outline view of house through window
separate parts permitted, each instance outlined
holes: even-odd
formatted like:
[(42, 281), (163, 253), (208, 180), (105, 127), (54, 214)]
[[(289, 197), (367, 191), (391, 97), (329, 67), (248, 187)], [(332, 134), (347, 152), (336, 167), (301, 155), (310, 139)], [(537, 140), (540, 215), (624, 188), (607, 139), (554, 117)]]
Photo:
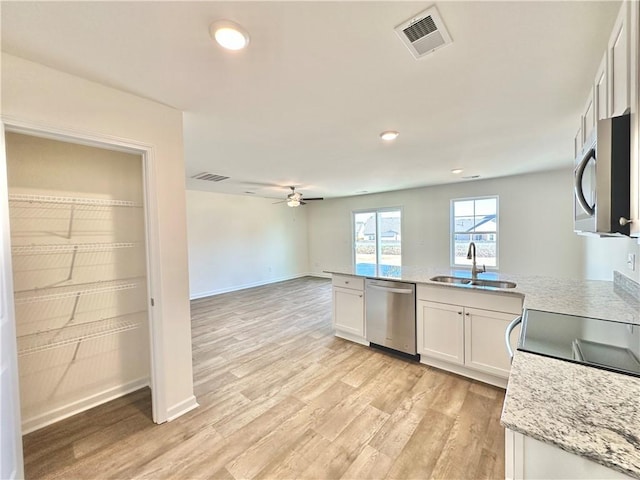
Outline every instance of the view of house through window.
[(470, 242), (474, 242), (476, 246), (476, 260), (478, 265), (484, 265), (488, 267), (497, 267), (498, 237), (498, 196), (452, 200), (451, 205), (451, 239), (451, 261), (453, 266), (471, 266), (472, 260), (466, 258)]
[(356, 273), (364, 275), (391, 275), (401, 267), (401, 209), (382, 209), (363, 212), (354, 212), (353, 216), (354, 224), (354, 245), (355, 253), (354, 257)]

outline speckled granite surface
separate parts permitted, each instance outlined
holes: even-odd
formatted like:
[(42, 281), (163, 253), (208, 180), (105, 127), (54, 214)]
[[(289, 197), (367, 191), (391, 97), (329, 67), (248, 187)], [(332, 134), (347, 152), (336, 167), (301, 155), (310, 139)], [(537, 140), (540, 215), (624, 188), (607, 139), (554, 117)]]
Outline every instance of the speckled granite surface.
[[(549, 443), (636, 478), (640, 478), (640, 378), (625, 375), (523, 352), (516, 351), (507, 389), (501, 421), (504, 426), (544, 442)], [(639, 298), (634, 298), (638, 285), (634, 281), (620, 289), (619, 280), (629, 283), (625, 276), (616, 275), (616, 282), (575, 280), (536, 276), (494, 274), (482, 274), (478, 277), (513, 281), (518, 284), (516, 288), (496, 291), (524, 296), (524, 304), (526, 308), (640, 324)], [(391, 276), (370, 278), (393, 278), (410, 282), (438, 285), (444, 288), (482, 289), (481, 287), (455, 286), (433, 282), (429, 279), (438, 275), (463, 276), (470, 273), (443, 269), (402, 267)], [(327, 273), (355, 275), (352, 267), (333, 269)]]
[(516, 352), (512, 366), (501, 421), (504, 426), (544, 442), (553, 444), (565, 450), (582, 456), (636, 478), (640, 478), (640, 378), (633, 377), (522, 352)]
[(524, 296), (524, 307), (535, 309), (640, 324), (640, 309), (614, 290), (614, 283), (610, 281), (598, 281), (538, 276), (512, 275), (492, 272), (480, 274), (478, 278), (507, 280), (517, 283), (516, 289), (490, 289), (475, 286), (446, 284), (434, 282), (429, 279), (439, 275), (456, 276), (470, 276), (469, 271), (399, 266), (390, 276), (357, 275), (352, 266), (326, 270), (331, 273), (362, 276), (368, 278), (395, 279), (409, 282), (436, 285), (446, 288), (459, 288), (485, 290)]

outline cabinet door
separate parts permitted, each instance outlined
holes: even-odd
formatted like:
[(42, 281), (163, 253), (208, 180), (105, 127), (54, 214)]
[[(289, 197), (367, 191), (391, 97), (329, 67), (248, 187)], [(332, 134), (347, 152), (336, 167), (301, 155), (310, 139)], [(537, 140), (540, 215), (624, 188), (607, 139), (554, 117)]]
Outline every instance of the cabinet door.
[(574, 158), (577, 158), (580, 153), (581, 153), (584, 142), (583, 140), (582, 127), (583, 121), (583, 117), (581, 116), (580, 120), (580, 124), (581, 126), (577, 132), (574, 138)]
[(509, 480), (524, 480), (543, 479), (547, 480), (562, 479), (581, 479), (585, 480), (606, 479), (610, 480), (621, 479), (630, 479), (631, 477), (592, 461), (584, 457), (562, 450), (555, 446), (542, 442), (509, 429), (505, 429), (505, 478)]
[(464, 330), (463, 307), (419, 300), (417, 304), (417, 346), (419, 354), (459, 364), (464, 364)]
[(595, 121), (601, 120), (609, 117), (607, 85), (607, 54), (605, 53), (596, 74), (594, 88)]
[(583, 121), (583, 137), (585, 141), (589, 140), (592, 135), (595, 131), (596, 119), (594, 96), (594, 88), (590, 93), (587, 101), (584, 108), (582, 117)]
[(607, 53), (608, 61), (608, 101), (610, 112), (610, 116), (617, 116), (623, 114), (630, 105), (629, 90), (630, 64), (629, 63), (629, 20), (627, 14), (628, 2), (623, 2), (609, 40)]
[[(465, 366), (508, 379), (510, 368), (510, 361), (504, 340), (506, 328), (516, 315), (470, 308), (466, 308), (464, 313), (465, 331)], [(511, 338), (511, 345), (514, 349), (517, 342), (517, 332), (513, 332)]]
[(333, 287), (333, 325), (335, 329), (350, 333), (364, 338), (364, 299), (362, 291), (338, 287)]

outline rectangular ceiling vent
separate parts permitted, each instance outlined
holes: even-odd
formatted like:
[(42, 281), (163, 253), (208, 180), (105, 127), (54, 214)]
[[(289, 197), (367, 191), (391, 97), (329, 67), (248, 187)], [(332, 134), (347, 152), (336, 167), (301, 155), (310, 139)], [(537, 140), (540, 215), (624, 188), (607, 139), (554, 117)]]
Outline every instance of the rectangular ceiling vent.
[(231, 177), (213, 174), (207, 172), (203, 172), (203, 173), (198, 174), (191, 177), (192, 178), (200, 180), (215, 182), (220, 182), (228, 179)]
[(438, 49), (451, 43), (452, 40), (435, 6), (433, 6), (418, 14), (394, 28), (396, 33), (412, 54), (417, 59), (422, 57)]

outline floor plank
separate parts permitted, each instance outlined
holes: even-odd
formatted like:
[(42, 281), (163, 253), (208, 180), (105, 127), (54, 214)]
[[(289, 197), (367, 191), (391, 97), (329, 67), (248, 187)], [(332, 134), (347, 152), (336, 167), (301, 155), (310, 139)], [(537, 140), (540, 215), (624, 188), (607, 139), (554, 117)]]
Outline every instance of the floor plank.
[(164, 479), (175, 478), (232, 480), (249, 479), (327, 479), (504, 478), (504, 429), (498, 424), (505, 391), (337, 338), (331, 329), (331, 281), (307, 277), (191, 301), (194, 374), (194, 389), (201, 407), (167, 424), (152, 424), (150, 390), (141, 390), (24, 436), (26, 479)]

